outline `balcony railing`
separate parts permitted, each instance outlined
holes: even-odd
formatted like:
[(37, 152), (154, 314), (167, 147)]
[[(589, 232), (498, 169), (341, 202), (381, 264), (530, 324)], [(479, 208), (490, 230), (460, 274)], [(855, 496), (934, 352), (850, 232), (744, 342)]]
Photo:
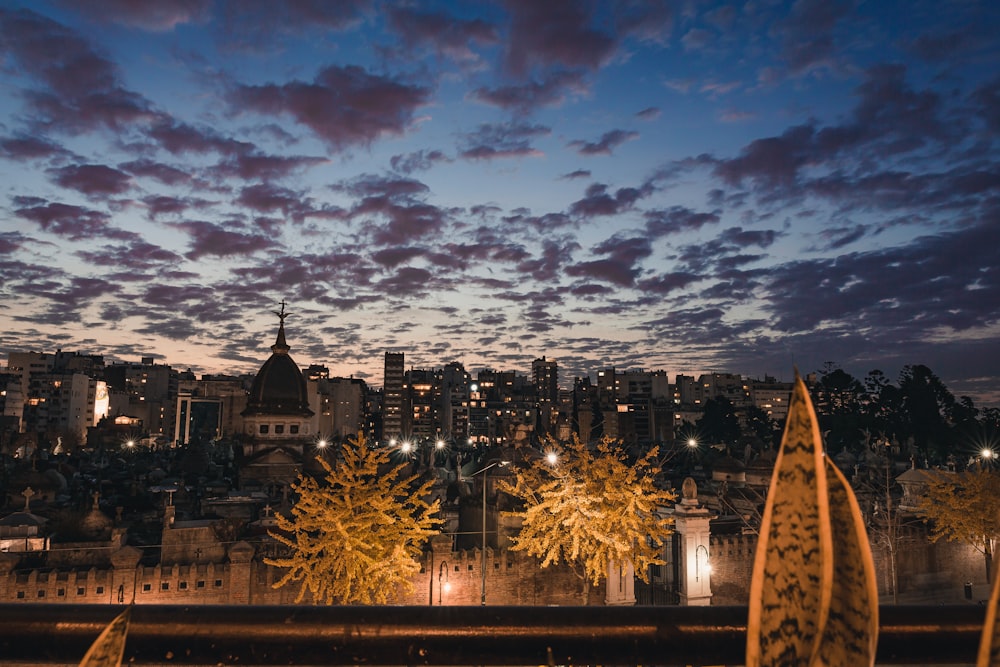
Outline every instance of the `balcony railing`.
[[(746, 643), (747, 609), (743, 607), (340, 607), (291, 606), (176, 606), (138, 605), (133, 610), (122, 664), (135, 665), (575, 665), (742, 665)], [(76, 665), (99, 634), (124, 607), (58, 604), (0, 604), (0, 655), (4, 664)], [(986, 608), (976, 605), (954, 606), (883, 606), (880, 610), (880, 628), (876, 665), (974, 664)]]

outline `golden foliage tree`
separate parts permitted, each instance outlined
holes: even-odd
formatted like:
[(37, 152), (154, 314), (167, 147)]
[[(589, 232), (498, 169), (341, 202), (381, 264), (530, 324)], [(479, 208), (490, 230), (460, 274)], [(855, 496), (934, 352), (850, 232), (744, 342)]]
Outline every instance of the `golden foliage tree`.
[(997, 541), (1000, 536), (1000, 473), (984, 468), (958, 473), (940, 471), (927, 471), (925, 492), (918, 509), (930, 528), (930, 536), (933, 541), (943, 539), (965, 542), (984, 554), (987, 580), (992, 581), (993, 573), (992, 563)]
[(373, 450), (367, 447), (362, 434), (342, 447), (342, 460), (333, 465), (321, 456), (318, 460), (327, 474), (322, 482), (302, 474), (293, 486), (299, 498), (291, 510), (291, 518), (277, 516), (277, 530), (269, 534), (292, 549), (292, 556), (285, 558), (264, 559), (267, 564), (289, 570), (273, 587), (299, 582), (301, 586), (296, 602), (300, 602), (309, 592), (313, 601), (329, 604), (384, 604), (391, 601), (400, 589), (412, 590), (411, 578), (419, 569), (418, 557), (424, 542), (438, 531), (441, 521), (436, 517), (440, 501), (426, 502), (431, 482), (415, 485), (416, 475), (405, 476), (402, 465), (389, 468), (388, 450)]
[(513, 540), (512, 549), (525, 552), (540, 559), (542, 567), (565, 562), (585, 581), (584, 595), (607, 574), (609, 565), (631, 563), (641, 580), (648, 581), (648, 567), (665, 563), (660, 556), (663, 542), (672, 531), (672, 519), (660, 515), (658, 509), (674, 501), (674, 492), (658, 488), (655, 483), (656, 448), (631, 464), (615, 439), (603, 438), (595, 452), (576, 438), (562, 447), (550, 442), (549, 448), (558, 456), (554, 465), (542, 457), (514, 471), (514, 484), (501, 480), (501, 489), (523, 502), (521, 510), (510, 513), (523, 519), (521, 531)]

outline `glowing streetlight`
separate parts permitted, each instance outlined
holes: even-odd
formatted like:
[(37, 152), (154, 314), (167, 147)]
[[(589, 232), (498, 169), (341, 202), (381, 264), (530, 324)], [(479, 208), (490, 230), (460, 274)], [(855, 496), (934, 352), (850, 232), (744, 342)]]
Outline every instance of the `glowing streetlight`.
[(438, 439), (435, 444), (435, 448), (438, 450), (441, 450), (445, 448), (445, 443), (443, 439)]
[(412, 452), (413, 446), (409, 441), (404, 441), (400, 447), (401, 451), (405, 454), (408, 454)]
[(317, 448), (321, 449), (325, 449), (327, 447), (329, 443), (324, 439), (319, 439), (316, 444)]
[(694, 438), (689, 438), (686, 443), (688, 447), (693, 449), (697, 448), (698, 444), (697, 440)]
[(558, 455), (555, 451), (551, 451), (546, 454), (546, 460), (549, 465), (554, 466), (558, 463)]
[(983, 448), (980, 453), (981, 457), (985, 460), (993, 459), (996, 455), (992, 449), (988, 448)]

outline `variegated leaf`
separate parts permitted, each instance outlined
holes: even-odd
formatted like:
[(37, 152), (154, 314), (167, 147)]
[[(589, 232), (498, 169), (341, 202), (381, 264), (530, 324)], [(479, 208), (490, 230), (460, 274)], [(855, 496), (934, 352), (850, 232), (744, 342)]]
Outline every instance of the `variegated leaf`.
[(747, 667), (786, 665), (799, 667), (810, 664), (819, 651), (819, 644), (829, 611), (833, 574), (833, 565), (828, 492), (818, 424), (804, 384), (797, 374), (781, 447), (776, 461), (761, 525), (750, 591), (746, 660)]
[(91, 646), (81, 662), (79, 667), (120, 667), (124, 651), (132, 606), (129, 606), (113, 620), (106, 627)]
[(988, 607), (978, 654), (977, 667), (1000, 667), (1000, 576), (994, 573), (994, 581)]
[(819, 649), (821, 664), (829, 666), (858, 666), (874, 664), (878, 630), (878, 595), (872, 553), (858, 503), (846, 479), (840, 470), (827, 458), (826, 465), (828, 483), (834, 566), (831, 606)]

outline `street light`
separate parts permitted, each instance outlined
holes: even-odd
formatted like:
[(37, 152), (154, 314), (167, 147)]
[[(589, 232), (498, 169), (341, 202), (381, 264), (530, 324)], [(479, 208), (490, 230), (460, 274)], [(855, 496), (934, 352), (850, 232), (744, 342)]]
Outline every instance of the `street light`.
[(498, 460), (471, 474), (472, 477), (483, 473), (482, 486), (483, 486), (482, 503), (482, 529), (481, 533), (482, 539), (481, 566), (481, 605), (486, 606), (486, 574), (487, 522), (487, 477), (486, 473), (492, 468), (498, 466), (502, 467), (508, 465), (510, 461)]

